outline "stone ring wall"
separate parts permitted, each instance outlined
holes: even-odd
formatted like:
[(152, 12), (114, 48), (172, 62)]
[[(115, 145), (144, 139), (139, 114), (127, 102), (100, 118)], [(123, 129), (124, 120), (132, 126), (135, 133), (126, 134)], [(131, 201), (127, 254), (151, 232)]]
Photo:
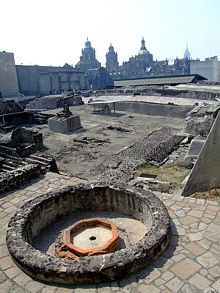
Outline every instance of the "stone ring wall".
[[(157, 258), (164, 250), (168, 244), (170, 237), (170, 226), (168, 213), (164, 205), (153, 193), (137, 188), (109, 187), (103, 186), (80, 185), (73, 187), (69, 186), (54, 192), (50, 192), (26, 203), (11, 219), (8, 226), (7, 235), (7, 243), (10, 254), (18, 266), (24, 271), (31, 276), (38, 279), (49, 282), (54, 282), (62, 284), (81, 284), (98, 282), (116, 279), (137, 271), (144, 267), (153, 259)], [(44, 253), (34, 248), (32, 245), (33, 238), (45, 227), (51, 224), (60, 218), (75, 212), (84, 211), (119, 211), (131, 216), (145, 224), (150, 225), (150, 229), (141, 240), (131, 247), (121, 249), (113, 253), (84, 257), (77, 260), (70, 260), (57, 258)]]

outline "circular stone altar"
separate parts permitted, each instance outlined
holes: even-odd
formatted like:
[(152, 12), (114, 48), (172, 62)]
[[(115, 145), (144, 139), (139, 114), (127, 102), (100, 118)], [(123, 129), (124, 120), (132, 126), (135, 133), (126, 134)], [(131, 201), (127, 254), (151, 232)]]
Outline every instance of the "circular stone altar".
[[(83, 185), (68, 187), (42, 195), (26, 203), (10, 220), (7, 232), (7, 243), (10, 254), (19, 267), (32, 277), (48, 282), (53, 282), (63, 284), (78, 284), (93, 283), (120, 278), (143, 268), (162, 253), (168, 244), (170, 237), (169, 215), (163, 203), (152, 193), (139, 188), (131, 188)], [(58, 222), (79, 214), (85, 215), (86, 213), (109, 214), (108, 218), (100, 216), (80, 219), (71, 224), (64, 225), (59, 234), (61, 241), (75, 257), (62, 256), (49, 254), (45, 251), (36, 249), (34, 241), (46, 229), (52, 227)], [(132, 217), (147, 229), (138, 240), (127, 246), (120, 246), (121, 230), (118, 220), (113, 218), (116, 213), (120, 213), (127, 217)], [(126, 228), (123, 233), (131, 233)], [(119, 221), (123, 223), (123, 218)]]
[[(58, 251), (57, 256), (62, 257), (70, 258), (72, 259), (76, 257), (100, 254), (106, 253), (113, 252), (118, 249), (118, 244), (119, 236), (117, 228), (115, 224), (102, 218), (94, 218), (90, 219), (84, 220), (79, 221), (69, 228), (65, 229), (63, 239), (63, 244)], [(66, 249), (67, 253), (63, 253)]]

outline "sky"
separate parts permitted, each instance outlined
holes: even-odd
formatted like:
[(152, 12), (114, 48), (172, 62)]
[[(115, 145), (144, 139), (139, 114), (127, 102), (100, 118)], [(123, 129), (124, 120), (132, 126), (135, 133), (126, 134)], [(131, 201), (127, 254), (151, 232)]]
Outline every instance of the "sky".
[(128, 60), (131, 56), (135, 56), (139, 51), (142, 37), (144, 37), (147, 49), (153, 54), (154, 60), (173, 59), (177, 57), (182, 58), (187, 42), (192, 58), (204, 58), (217, 55), (220, 60), (220, 0), (0, 0), (0, 51), (14, 52), (16, 64), (62, 66), (66, 63), (74, 65), (78, 62), (87, 37), (96, 51), (96, 58), (105, 66), (105, 55), (111, 42), (118, 55), (119, 63)]

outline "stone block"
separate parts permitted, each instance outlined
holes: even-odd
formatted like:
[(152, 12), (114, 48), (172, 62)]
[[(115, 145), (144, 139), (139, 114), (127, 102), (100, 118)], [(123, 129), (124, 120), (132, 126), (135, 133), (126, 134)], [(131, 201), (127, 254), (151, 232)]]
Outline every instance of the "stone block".
[(69, 117), (52, 117), (48, 119), (48, 126), (50, 131), (62, 133), (67, 133), (67, 132), (80, 129), (82, 127), (81, 125), (80, 116), (78, 115), (73, 115)]

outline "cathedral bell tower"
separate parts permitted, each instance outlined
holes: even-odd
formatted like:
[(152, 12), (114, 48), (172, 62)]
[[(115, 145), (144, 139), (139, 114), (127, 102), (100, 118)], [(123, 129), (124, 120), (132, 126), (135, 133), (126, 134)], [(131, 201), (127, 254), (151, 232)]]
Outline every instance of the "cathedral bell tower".
[(114, 47), (110, 44), (108, 52), (106, 54), (106, 68), (111, 75), (117, 74), (118, 72), (118, 66), (119, 66), (117, 53), (114, 51)]
[(80, 57), (80, 61), (76, 64), (76, 68), (81, 68), (79, 69), (87, 70), (101, 67), (101, 63), (96, 59), (96, 52), (94, 48), (92, 48), (91, 43), (87, 37), (86, 43), (85, 41), (85, 46), (82, 50), (81, 56)]

